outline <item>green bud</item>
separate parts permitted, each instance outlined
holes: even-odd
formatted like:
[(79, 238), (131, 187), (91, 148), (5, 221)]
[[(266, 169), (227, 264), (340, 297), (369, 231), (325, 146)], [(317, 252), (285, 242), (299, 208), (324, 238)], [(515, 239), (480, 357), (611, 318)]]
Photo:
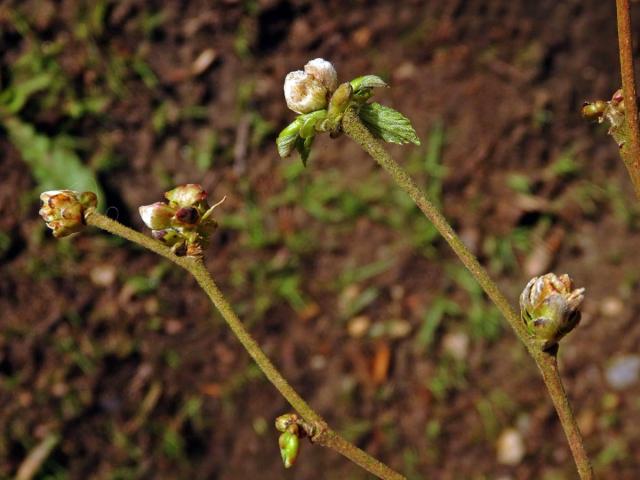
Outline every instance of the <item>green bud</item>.
[(601, 100), (598, 100), (594, 102), (589, 102), (585, 103), (581, 111), (583, 118), (590, 120), (596, 120), (601, 121), (604, 113), (607, 106), (607, 103)]
[(278, 431), (283, 432), (288, 429), (290, 425), (296, 424), (300, 421), (300, 417), (294, 413), (287, 413), (289, 414), (284, 414), (276, 418), (275, 422), (275, 426)]
[(328, 115), (330, 116), (344, 113), (349, 103), (353, 89), (349, 82), (345, 82), (340, 85), (336, 90), (332, 96), (329, 103)]
[(39, 213), (53, 233), (56, 238), (64, 237), (82, 230), (86, 224), (84, 216), (86, 212), (96, 207), (97, 203), (97, 196), (92, 192), (78, 192), (70, 190), (57, 190), (44, 192), (39, 196), (43, 204)]
[(278, 441), (280, 452), (285, 468), (289, 468), (295, 464), (299, 453), (299, 439), (297, 434), (291, 429), (283, 432), (279, 437)]
[(521, 315), (529, 331), (545, 350), (556, 345), (559, 340), (574, 328), (580, 322), (580, 312), (579, 308), (584, 298), (585, 288), (573, 289), (572, 281), (566, 273), (558, 277), (552, 272), (539, 277), (535, 277), (528, 282), (520, 297)]
[(330, 100), (326, 120), (321, 125), (320, 130), (332, 133), (336, 133), (340, 131), (340, 126), (343, 115), (350, 102), (353, 91), (351, 84), (347, 82), (340, 85), (336, 90)]

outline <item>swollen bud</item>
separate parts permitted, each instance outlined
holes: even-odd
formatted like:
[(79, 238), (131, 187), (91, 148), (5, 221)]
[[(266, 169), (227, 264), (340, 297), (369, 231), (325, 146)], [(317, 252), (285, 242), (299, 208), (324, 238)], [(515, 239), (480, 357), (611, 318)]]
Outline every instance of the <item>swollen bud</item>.
[(304, 71), (299, 70), (291, 72), (285, 77), (284, 90), (285, 99), (289, 108), (295, 112), (302, 114), (308, 113), (323, 109), (327, 106), (329, 96), (333, 93), (337, 86), (337, 72), (331, 63), (321, 58), (317, 58), (305, 64)]
[(39, 213), (53, 233), (55, 237), (60, 238), (78, 232), (83, 229), (86, 224), (84, 215), (91, 209), (94, 209), (97, 204), (97, 196), (92, 192), (80, 192), (69, 190), (57, 190), (44, 192), (39, 196), (43, 204)]
[(324, 85), (314, 77), (302, 71), (295, 71), (289, 73), (285, 78), (284, 89), (284, 93), (287, 105), (293, 111), (301, 114), (308, 113), (325, 108), (327, 104), (328, 91)]
[(279, 437), (278, 441), (280, 452), (285, 468), (289, 468), (295, 464), (299, 453), (299, 439), (297, 433), (297, 427), (295, 424), (282, 433)]
[(584, 297), (585, 288), (573, 289), (572, 281), (568, 275), (564, 274), (558, 277), (552, 272), (539, 277), (535, 277), (528, 282), (520, 297), (521, 315), (528, 330), (540, 344), (543, 350), (551, 348), (579, 323), (581, 314), (579, 309)]
[(590, 120), (602, 121), (603, 116), (607, 106), (607, 103), (602, 100), (598, 100), (594, 102), (585, 102), (581, 111), (583, 118)]
[(339, 126), (341, 125), (342, 117), (350, 102), (353, 90), (353, 89), (349, 82), (345, 82), (338, 87), (333, 94), (329, 102), (326, 119), (322, 124), (322, 129), (336, 135), (339, 131)]
[(304, 67), (305, 73), (312, 76), (320, 82), (327, 90), (330, 94), (336, 89), (338, 84), (337, 73), (334, 67), (330, 62), (319, 57), (308, 62)]

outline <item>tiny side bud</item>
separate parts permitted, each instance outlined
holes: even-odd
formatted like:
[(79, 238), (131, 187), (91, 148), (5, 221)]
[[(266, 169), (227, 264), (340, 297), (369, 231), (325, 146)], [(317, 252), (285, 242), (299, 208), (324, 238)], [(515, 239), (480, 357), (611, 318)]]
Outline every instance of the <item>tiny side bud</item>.
[(82, 230), (86, 225), (84, 216), (91, 209), (95, 208), (97, 204), (97, 196), (92, 192), (78, 192), (70, 190), (56, 190), (44, 192), (39, 196), (43, 204), (39, 213), (53, 233), (56, 238), (64, 237)]

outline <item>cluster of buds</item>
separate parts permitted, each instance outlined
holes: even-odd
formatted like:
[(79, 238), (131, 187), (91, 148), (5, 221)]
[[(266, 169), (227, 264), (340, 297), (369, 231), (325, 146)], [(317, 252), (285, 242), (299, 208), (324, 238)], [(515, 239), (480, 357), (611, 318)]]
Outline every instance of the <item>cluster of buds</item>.
[(53, 235), (58, 238), (67, 236), (80, 231), (86, 226), (85, 215), (90, 209), (95, 209), (97, 202), (97, 197), (95, 193), (91, 192), (80, 192), (69, 190), (56, 190), (44, 192), (39, 196), (43, 204), (39, 212), (49, 228), (53, 231)]
[(199, 184), (186, 184), (175, 188), (165, 193), (165, 197), (168, 202), (157, 202), (153, 204), (139, 207), (139, 212), (143, 221), (152, 231), (152, 236), (170, 247), (175, 254), (181, 256), (200, 256), (207, 244), (212, 233), (218, 225), (212, 217), (213, 211), (224, 199), (212, 206), (208, 205), (206, 192)]
[(579, 309), (584, 297), (584, 288), (573, 289), (572, 279), (566, 274), (558, 276), (552, 273), (548, 273), (530, 280), (523, 291), (520, 297), (521, 316), (530, 333), (540, 345), (541, 349), (546, 350), (556, 345), (561, 338), (574, 329), (580, 320), (581, 314)]
[(408, 119), (395, 110), (376, 103), (366, 103), (373, 94), (373, 89), (388, 86), (381, 78), (375, 75), (365, 75), (339, 85), (336, 70), (330, 62), (317, 57), (305, 64), (304, 69), (291, 72), (286, 76), (284, 84), (284, 94), (288, 108), (299, 114), (291, 124), (281, 131), (276, 141), (280, 157), (287, 157), (295, 150), (300, 154), (302, 161), (306, 164), (316, 134), (326, 132), (334, 138), (342, 133), (342, 119), (348, 107), (354, 107), (360, 118), (373, 135), (393, 143), (420, 143), (418, 138)]
[(619, 88), (609, 101), (599, 100), (592, 102), (585, 102), (581, 112), (583, 117), (590, 120), (594, 120), (600, 123), (605, 121), (609, 122), (610, 127), (608, 132), (614, 139), (621, 149), (625, 143), (625, 110), (623, 90)]
[(275, 426), (278, 431), (282, 432), (278, 440), (281, 457), (285, 468), (289, 468), (295, 464), (299, 453), (300, 438), (308, 437), (313, 440), (314, 430), (312, 426), (298, 415), (294, 413), (289, 413), (277, 417), (275, 421)]

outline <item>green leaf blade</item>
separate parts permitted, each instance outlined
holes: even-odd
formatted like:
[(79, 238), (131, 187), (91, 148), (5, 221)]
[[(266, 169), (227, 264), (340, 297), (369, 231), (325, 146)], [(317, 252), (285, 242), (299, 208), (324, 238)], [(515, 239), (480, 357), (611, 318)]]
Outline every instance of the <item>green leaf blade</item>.
[(378, 103), (370, 103), (362, 106), (359, 110), (359, 116), (361, 120), (372, 133), (375, 136), (391, 143), (402, 144), (412, 143), (416, 145), (420, 145), (420, 141), (409, 119), (397, 111), (389, 107), (384, 106)]
[(379, 77), (375, 75), (363, 75), (365, 76), (358, 77), (350, 81), (350, 83), (355, 93), (356, 92), (363, 89), (370, 88), (377, 88), (388, 87), (387, 83)]
[(299, 117), (281, 131), (276, 140), (278, 152), (281, 158), (285, 158), (290, 155), (295, 147), (297, 139), (299, 138), (299, 134), (302, 122), (300, 121), (300, 117)]

